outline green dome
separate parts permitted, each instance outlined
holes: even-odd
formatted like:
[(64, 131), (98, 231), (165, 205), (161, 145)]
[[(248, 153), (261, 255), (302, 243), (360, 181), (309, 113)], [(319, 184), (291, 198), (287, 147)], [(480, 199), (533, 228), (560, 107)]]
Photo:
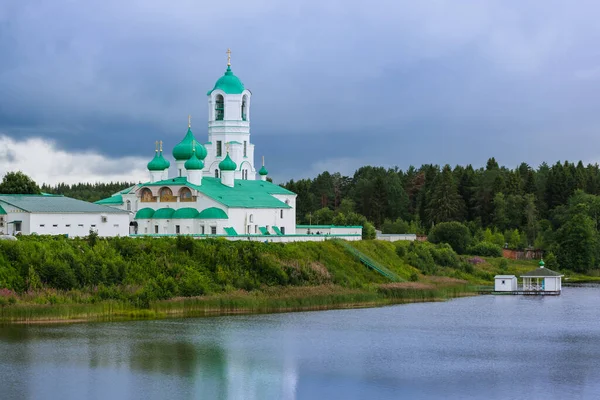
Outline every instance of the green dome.
[(193, 153), (191, 157), (185, 162), (184, 166), (186, 170), (201, 170), (204, 168), (204, 164), (198, 157), (197, 151), (193, 151)]
[(197, 219), (228, 219), (228, 217), (226, 213), (221, 209), (215, 207), (211, 207), (206, 209), (205, 209), (198, 214)]
[(259, 175), (264, 176), (268, 175), (268, 172), (264, 165), (263, 165), (259, 171)]
[[(172, 156), (178, 161), (188, 160), (192, 155), (194, 144), (196, 141), (193, 135), (190, 127), (188, 127), (188, 130), (183, 140), (173, 148)], [(206, 152), (206, 149), (203, 150)]]
[(135, 218), (136, 219), (151, 219), (153, 216), (155, 212), (153, 209), (149, 208), (142, 208), (136, 213)]
[(175, 210), (171, 208), (161, 208), (156, 210), (152, 218), (155, 219), (168, 219), (172, 218), (172, 217), (175, 212)]
[(197, 217), (198, 217), (199, 213), (197, 209), (193, 208), (185, 207), (187, 208), (182, 208), (178, 209), (173, 213), (172, 218), (173, 219), (193, 219)]
[(147, 165), (148, 170), (153, 171), (162, 171), (169, 168), (170, 164), (168, 160), (167, 160), (162, 156), (162, 152), (160, 152), (156, 151), (155, 156)]
[(541, 267), (544, 267), (545, 265), (544, 261), (543, 260), (542, 258), (539, 263), (540, 268)]
[(245, 89), (243, 84), (238, 77), (234, 75), (232, 71), (229, 65), (224, 75), (218, 79), (213, 89), (206, 94), (209, 95), (215, 90), (219, 89), (228, 94), (241, 94)]
[(219, 164), (219, 169), (222, 171), (235, 171), (237, 167), (237, 164), (230, 158), (229, 153), (227, 153), (226, 158), (222, 161)]

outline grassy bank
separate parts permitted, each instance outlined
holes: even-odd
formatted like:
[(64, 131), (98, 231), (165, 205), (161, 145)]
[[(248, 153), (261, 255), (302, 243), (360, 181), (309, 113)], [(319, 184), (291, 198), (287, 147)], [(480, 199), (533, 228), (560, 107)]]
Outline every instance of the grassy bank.
[(444, 285), (401, 283), (374, 286), (367, 289), (351, 289), (333, 285), (310, 287), (281, 287), (249, 292), (241, 291), (205, 296), (171, 299), (152, 302), (148, 308), (138, 308), (129, 302), (107, 301), (94, 304), (69, 304), (47, 305), (19, 304), (9, 307), (0, 307), (0, 323), (42, 323), (152, 319), (179, 317), (193, 317), (238, 314), (251, 314), (370, 307), (417, 302), (440, 301), (474, 294), (473, 290), (463, 282), (451, 282)]
[[(538, 261), (518, 261), (457, 255), (449, 246), (422, 243), (367, 241), (353, 242), (352, 246), (374, 261), (384, 266), (406, 282), (392, 283), (385, 277), (366, 267), (339, 242), (334, 241), (281, 244), (274, 243), (234, 242), (223, 240), (193, 240), (189, 238), (156, 238), (68, 239), (60, 237), (24, 237), (16, 241), (0, 241), (0, 323), (128, 319), (292, 311), (371, 306), (411, 302), (440, 300), (472, 294), (476, 285), (492, 285), (494, 274), (519, 274), (536, 268)], [(587, 279), (591, 277), (573, 276), (573, 281)]]

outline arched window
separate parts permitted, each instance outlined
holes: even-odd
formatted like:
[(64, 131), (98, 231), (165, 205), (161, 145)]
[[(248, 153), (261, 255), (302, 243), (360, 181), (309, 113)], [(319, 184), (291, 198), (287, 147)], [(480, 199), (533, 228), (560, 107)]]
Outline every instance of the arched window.
[(132, 201), (128, 200), (127, 199), (126, 204), (127, 211), (131, 211), (131, 202)]
[(140, 197), (142, 202), (154, 202), (155, 200), (151, 190), (147, 188), (143, 188), (145, 189), (142, 189)]
[(219, 170), (217, 169), (215, 169), (215, 178), (219, 178)]
[(179, 193), (180, 201), (181, 202), (188, 202), (192, 201), (192, 193), (190, 189), (186, 187), (182, 187)]
[(248, 97), (244, 96), (242, 102), (241, 108), (241, 112), (242, 120), (245, 121), (247, 120), (247, 98)]
[(215, 120), (219, 121), (220, 120), (224, 120), (224, 100), (223, 96), (219, 94), (219, 95), (216, 96), (215, 109)]
[(252, 223), (254, 222), (253, 215), (254, 214), (250, 214), (249, 217), (249, 222)]
[(160, 201), (163, 202), (176, 201), (171, 189), (167, 187), (163, 187), (165, 188), (161, 188), (160, 193)]

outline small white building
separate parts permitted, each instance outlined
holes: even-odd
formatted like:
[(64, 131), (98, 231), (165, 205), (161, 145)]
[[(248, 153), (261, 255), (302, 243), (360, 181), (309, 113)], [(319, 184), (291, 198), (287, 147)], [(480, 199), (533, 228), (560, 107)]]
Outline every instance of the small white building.
[(516, 275), (495, 275), (495, 282), (494, 291), (499, 292), (510, 292), (518, 290), (518, 283)]
[(523, 291), (536, 292), (560, 292), (562, 288), (562, 277), (565, 276), (544, 267), (544, 260), (541, 260), (537, 269), (526, 273), (520, 276), (523, 280)]
[(130, 219), (129, 212), (106, 206), (91, 203), (58, 195), (0, 195), (0, 235), (32, 234), (47, 235), (66, 235), (70, 237), (87, 236), (91, 230), (97, 232), (99, 236), (128, 236)]

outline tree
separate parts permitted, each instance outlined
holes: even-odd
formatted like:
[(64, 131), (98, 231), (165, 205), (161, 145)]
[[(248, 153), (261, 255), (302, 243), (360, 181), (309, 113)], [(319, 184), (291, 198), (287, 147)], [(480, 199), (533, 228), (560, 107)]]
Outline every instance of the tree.
[(0, 193), (5, 194), (39, 194), (41, 193), (40, 189), (36, 183), (29, 177), (20, 171), (15, 172), (8, 172), (4, 177), (0, 186)]
[(471, 240), (471, 236), (468, 228), (464, 225), (458, 222), (452, 221), (454, 222), (445, 222), (435, 225), (432, 229), (428, 237), (428, 240), (433, 243), (448, 243), (458, 254), (464, 254)]
[(436, 178), (432, 195), (427, 208), (427, 212), (429, 220), (434, 223), (445, 222), (460, 220), (462, 216), (464, 207), (464, 203), (458, 192), (458, 188), (454, 181), (453, 175), (449, 165), (446, 165), (443, 169), (441, 174)]
[(501, 230), (506, 229), (508, 225), (507, 208), (506, 200), (504, 194), (500, 192), (495, 195), (493, 200), (494, 210), (493, 222), (496, 227)]
[(561, 266), (577, 272), (586, 272), (595, 267), (598, 256), (598, 235), (595, 229), (593, 220), (587, 214), (588, 211), (586, 206), (582, 204), (577, 206), (574, 215), (558, 230), (559, 244), (559, 251), (557, 255), (558, 261)]

